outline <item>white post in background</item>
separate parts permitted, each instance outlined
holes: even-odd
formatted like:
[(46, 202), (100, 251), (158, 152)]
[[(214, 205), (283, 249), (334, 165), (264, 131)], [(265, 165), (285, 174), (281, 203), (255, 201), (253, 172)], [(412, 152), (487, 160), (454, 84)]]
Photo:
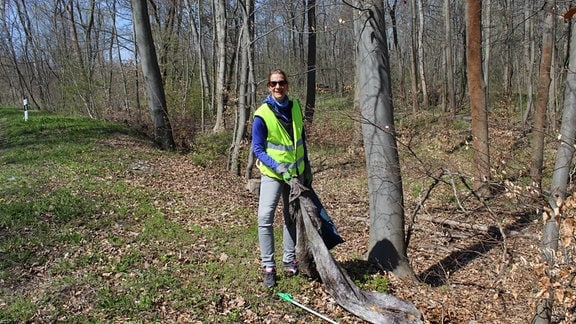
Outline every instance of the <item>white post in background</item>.
[(24, 121), (27, 121), (28, 119), (28, 102), (27, 98), (25, 98), (23, 99), (24, 111)]

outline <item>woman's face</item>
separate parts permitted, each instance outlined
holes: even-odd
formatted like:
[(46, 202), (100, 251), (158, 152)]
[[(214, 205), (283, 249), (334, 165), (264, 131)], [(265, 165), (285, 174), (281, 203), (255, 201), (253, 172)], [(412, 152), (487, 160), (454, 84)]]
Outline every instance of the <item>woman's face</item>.
[(268, 86), (270, 92), (273, 97), (276, 101), (281, 102), (285, 99), (288, 88), (288, 84), (283, 75), (284, 74), (271, 74), (269, 79)]

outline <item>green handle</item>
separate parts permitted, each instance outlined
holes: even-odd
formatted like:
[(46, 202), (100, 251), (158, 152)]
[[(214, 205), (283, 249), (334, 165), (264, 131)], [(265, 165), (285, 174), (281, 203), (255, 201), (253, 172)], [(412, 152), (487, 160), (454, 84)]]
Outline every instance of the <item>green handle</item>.
[(289, 293), (285, 293), (279, 292), (278, 295), (280, 298), (284, 300), (292, 303), (294, 301), (292, 297)]
[(281, 299), (291, 303), (323, 319), (330, 323), (338, 324), (337, 322), (313, 310), (293, 300), (292, 296), (288, 293), (285, 293), (279, 292), (278, 295)]

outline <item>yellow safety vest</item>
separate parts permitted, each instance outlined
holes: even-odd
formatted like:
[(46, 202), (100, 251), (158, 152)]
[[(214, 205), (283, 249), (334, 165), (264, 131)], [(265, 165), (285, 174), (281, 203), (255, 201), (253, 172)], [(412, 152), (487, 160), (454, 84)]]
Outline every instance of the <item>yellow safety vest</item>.
[[(255, 112), (255, 116), (261, 117), (267, 126), (266, 152), (269, 156), (279, 163), (289, 163), (289, 171), (292, 176), (297, 176), (303, 173), (305, 168), (304, 159), (304, 149), (302, 137), (303, 125), (302, 111), (297, 100), (290, 100), (292, 103), (292, 123), (294, 140), (293, 142), (288, 133), (279, 121), (270, 107), (266, 103), (260, 106)], [(262, 163), (256, 163), (262, 175), (281, 180), (283, 179), (281, 175)]]

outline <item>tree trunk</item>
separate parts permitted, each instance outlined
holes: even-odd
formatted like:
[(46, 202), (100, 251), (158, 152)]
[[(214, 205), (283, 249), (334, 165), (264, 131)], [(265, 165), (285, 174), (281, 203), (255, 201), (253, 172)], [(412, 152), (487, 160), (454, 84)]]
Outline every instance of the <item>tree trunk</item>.
[(416, 0), (411, 0), (410, 5), (411, 3), (411, 50), (410, 54), (411, 72), (412, 103), (412, 111), (415, 115), (419, 109), (418, 87), (417, 58), (417, 18), (416, 12), (417, 8), (416, 4)]
[(543, 163), (544, 141), (544, 137), (550, 81), (551, 59), (553, 41), (552, 36), (554, 25), (554, 19), (552, 10), (555, 1), (551, 0), (546, 2), (543, 8), (545, 15), (543, 27), (542, 54), (540, 65), (539, 80), (537, 88), (536, 102), (534, 120), (532, 132), (532, 154), (530, 174), (531, 174), (532, 186), (537, 192), (541, 193), (542, 169)]
[(149, 18), (146, 0), (132, 0), (132, 6), (133, 20), (136, 42), (141, 60), (141, 65), (146, 87), (146, 91), (149, 108), (150, 106), (152, 120), (154, 127), (155, 142), (164, 150), (176, 150), (171, 127), (168, 116), (165, 94), (153, 40)]
[(216, 83), (214, 92), (216, 107), (216, 119), (213, 131), (216, 132), (220, 132), (225, 129), (224, 120), (225, 99), (226, 93), (225, 85), (226, 65), (226, 1), (222, 0), (216, 0), (214, 3), (215, 27), (217, 52), (216, 56), (217, 61), (216, 66)]
[[(207, 99), (210, 95), (210, 84), (207, 71), (207, 66), (206, 59), (204, 51), (204, 43), (200, 37), (201, 33), (201, 25), (197, 26), (195, 19), (190, 19), (190, 25), (192, 32), (193, 41), (196, 45), (195, 47), (199, 62), (199, 78), (201, 90), (201, 108), (200, 106), (201, 114), (201, 129), (203, 133), (205, 130), (205, 113), (207, 109), (208, 99)], [(190, 0), (185, 0), (185, 4), (190, 15), (192, 18), (193, 16), (192, 8), (190, 4)], [(200, 0), (197, 1), (198, 12), (200, 12)]]
[(525, 45), (524, 52), (526, 71), (525, 77), (526, 83), (526, 92), (527, 96), (526, 101), (526, 109), (523, 116), (523, 123), (525, 127), (534, 105), (533, 100), (533, 65), (535, 52), (534, 35), (534, 28), (533, 19), (530, 19), (533, 5), (533, 0), (526, 0), (524, 16), (525, 20), (524, 24), (525, 36), (524, 43)]
[(421, 85), (422, 99), (422, 103), (424, 107), (428, 107), (430, 105), (428, 92), (426, 75), (425, 71), (424, 56), (424, 41), (423, 43), (424, 35), (424, 10), (422, 0), (418, 0), (418, 14), (419, 18), (418, 31), (418, 43), (417, 47), (418, 51), (418, 63)]
[(445, 63), (446, 67), (445, 72), (446, 77), (445, 80), (445, 88), (446, 90), (445, 101), (447, 101), (447, 107), (450, 112), (454, 116), (456, 112), (456, 102), (455, 89), (454, 76), (453, 55), (452, 42), (451, 21), (451, 17), (450, 0), (444, 0), (444, 9), (445, 17), (444, 15), (445, 33), (445, 49), (444, 53), (445, 57)]
[(410, 266), (406, 253), (404, 225), (404, 214), (402, 182), (395, 134), (388, 48), (384, 20), (385, 12), (382, 1), (365, 1), (367, 7), (360, 15), (360, 22), (363, 27), (360, 31), (357, 48), (357, 68), (360, 96), (360, 106), (367, 170), (370, 205), (370, 225), (368, 259), (401, 277), (416, 278)]
[(232, 145), (232, 152), (230, 160), (230, 171), (236, 175), (240, 175), (240, 164), (239, 159), (242, 143), (245, 138), (250, 109), (248, 104), (249, 100), (249, 63), (250, 59), (253, 35), (253, 28), (251, 28), (250, 17), (253, 16), (253, 4), (254, 0), (240, 1), (242, 15), (242, 24), (240, 40), (241, 44), (240, 48), (239, 81), (239, 86), (237, 114), (237, 120), (233, 144)]
[[(555, 256), (558, 249), (559, 241), (559, 234), (560, 223), (562, 219), (561, 208), (567, 195), (567, 186), (575, 148), (574, 148), (576, 132), (576, 74), (572, 73), (568, 73), (566, 77), (566, 81), (564, 97), (564, 108), (560, 131), (555, 165), (548, 202), (550, 209), (545, 215), (542, 242), (542, 249), (541, 253), (544, 262), (546, 262), (549, 268), (553, 267), (556, 263)], [(551, 319), (554, 291), (550, 288), (547, 295), (546, 293), (538, 302), (536, 312), (532, 323), (550, 323)], [(572, 24), (571, 31), (568, 71), (575, 71), (576, 67), (576, 30), (576, 24)], [(550, 287), (555, 285), (551, 278)]]
[(483, 12), (483, 19), (485, 28), (485, 32), (482, 34), (483, 38), (484, 47), (483, 70), (483, 76), (485, 91), (486, 101), (489, 102), (490, 91), (489, 80), (489, 74), (491, 42), (491, 30), (492, 26), (491, 19), (491, 0), (484, 0), (483, 3), (485, 9)]
[(316, 92), (316, 11), (315, 13), (316, 5), (316, 0), (308, 0), (307, 7), (308, 31), (308, 43), (307, 66), (307, 86), (306, 90), (305, 121), (308, 126), (312, 124), (315, 106)]
[(478, 0), (467, 0), (466, 20), (467, 24), (466, 33), (467, 37), (466, 52), (468, 71), (468, 77), (472, 123), (472, 131), (474, 151), (474, 159), (475, 171), (474, 188), (481, 195), (486, 194), (485, 190), (489, 188), (484, 186), (490, 178), (490, 163), (488, 133), (488, 120), (482, 71), (481, 42), (481, 13), (482, 3)]
[[(511, 97), (512, 87), (512, 70), (513, 72), (512, 64), (513, 66), (512, 57), (512, 48), (513, 46), (511, 41), (506, 41), (504, 45), (504, 60), (502, 84), (502, 92), (503, 96), (507, 97)], [(504, 16), (505, 22), (503, 27), (504, 29), (504, 35), (510, 35), (512, 28), (513, 20), (510, 7), (511, 7), (510, 3), (507, 0), (504, 4)]]

